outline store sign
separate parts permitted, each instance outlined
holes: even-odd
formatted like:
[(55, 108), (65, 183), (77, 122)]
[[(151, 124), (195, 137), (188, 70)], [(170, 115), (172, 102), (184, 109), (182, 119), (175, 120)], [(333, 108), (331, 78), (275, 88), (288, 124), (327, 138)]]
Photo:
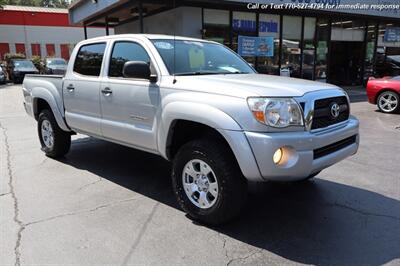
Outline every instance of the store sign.
[[(233, 19), (233, 25), (232, 25), (234, 30), (239, 30), (243, 31), (254, 32), (257, 30), (256, 21), (250, 20)], [(278, 22), (271, 20), (269, 21), (260, 21), (259, 24), (259, 32), (270, 33), (278, 33), (279, 28), (278, 26)]]
[(234, 30), (238, 30), (251, 32), (255, 32), (256, 30), (256, 21), (249, 20), (233, 19), (233, 21), (232, 26)]
[(278, 22), (276, 22), (272, 20), (268, 21), (260, 21), (259, 26), (259, 32), (274, 33), (278, 33)]
[(243, 36), (239, 36), (238, 39), (238, 53), (242, 56), (258, 56), (273, 57), (274, 55), (274, 38), (272, 37), (255, 37)]
[(400, 42), (400, 27), (388, 27), (386, 30), (384, 38), (385, 43), (386, 42)]

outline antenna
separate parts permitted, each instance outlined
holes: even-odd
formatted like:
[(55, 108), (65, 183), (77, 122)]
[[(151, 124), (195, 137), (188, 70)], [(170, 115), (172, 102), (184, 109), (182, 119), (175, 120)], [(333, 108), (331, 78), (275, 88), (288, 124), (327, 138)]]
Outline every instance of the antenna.
[(173, 84), (175, 84), (177, 82), (175, 72), (176, 74), (176, 16), (176, 0), (173, 0), (173, 4), (174, 14), (175, 19), (174, 22), (174, 30), (173, 47)]

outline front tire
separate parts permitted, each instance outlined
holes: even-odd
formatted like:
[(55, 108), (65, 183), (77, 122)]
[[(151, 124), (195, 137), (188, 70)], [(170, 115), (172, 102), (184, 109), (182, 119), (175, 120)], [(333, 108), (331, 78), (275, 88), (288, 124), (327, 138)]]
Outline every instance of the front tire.
[(400, 110), (400, 97), (397, 93), (390, 91), (384, 91), (378, 96), (377, 103), (379, 110), (385, 113), (398, 113)]
[(61, 157), (68, 153), (71, 145), (71, 135), (67, 132), (63, 131), (58, 125), (56, 121), (52, 112), (48, 110), (43, 110), (40, 114), (38, 120), (38, 133), (41, 145), (43, 150), (47, 156), (54, 158)]
[(208, 140), (194, 140), (182, 146), (175, 157), (173, 164), (172, 180), (174, 192), (178, 202), (181, 207), (188, 215), (191, 218), (206, 224), (215, 225), (221, 224), (229, 221), (239, 214), (245, 202), (247, 194), (247, 182), (242, 174), (234, 156), (229, 148), (221, 142)]

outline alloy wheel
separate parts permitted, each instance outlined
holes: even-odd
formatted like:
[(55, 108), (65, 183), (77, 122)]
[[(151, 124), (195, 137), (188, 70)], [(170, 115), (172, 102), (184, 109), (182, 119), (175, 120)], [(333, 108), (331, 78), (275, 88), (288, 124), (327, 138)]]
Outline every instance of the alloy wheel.
[(397, 108), (398, 104), (399, 104), (397, 99), (393, 93), (389, 92), (384, 92), (379, 98), (378, 102), (379, 108), (385, 112), (392, 112)]
[(182, 176), (182, 180), (183, 188), (187, 196), (192, 203), (199, 208), (204, 209), (208, 209), (212, 207), (216, 202), (218, 198), (218, 190), (219, 192), (218, 182), (215, 174), (211, 167), (205, 162), (201, 160), (197, 159), (193, 159), (188, 162), (185, 166), (183, 170)]
[(53, 129), (50, 122), (47, 120), (43, 120), (42, 124), (41, 125), (41, 133), (43, 142), (47, 148), (52, 148), (54, 144), (54, 138)]

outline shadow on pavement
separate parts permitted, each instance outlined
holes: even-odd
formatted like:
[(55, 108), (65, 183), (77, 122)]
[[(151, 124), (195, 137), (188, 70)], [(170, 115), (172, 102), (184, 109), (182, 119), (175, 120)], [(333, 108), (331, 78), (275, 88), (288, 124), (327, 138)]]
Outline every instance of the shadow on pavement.
[[(261, 183), (251, 184), (247, 205), (240, 218), (229, 224), (211, 229), (258, 248), (266, 250), (297, 263), (340, 265), (382, 265), (400, 257), (400, 202), (371, 191), (320, 179), (303, 184), (283, 184)], [(160, 157), (102, 141), (87, 138), (74, 141), (70, 152), (62, 162), (77, 168), (86, 170), (117, 184), (167, 205), (178, 208), (173, 195), (170, 180), (170, 164)]]

